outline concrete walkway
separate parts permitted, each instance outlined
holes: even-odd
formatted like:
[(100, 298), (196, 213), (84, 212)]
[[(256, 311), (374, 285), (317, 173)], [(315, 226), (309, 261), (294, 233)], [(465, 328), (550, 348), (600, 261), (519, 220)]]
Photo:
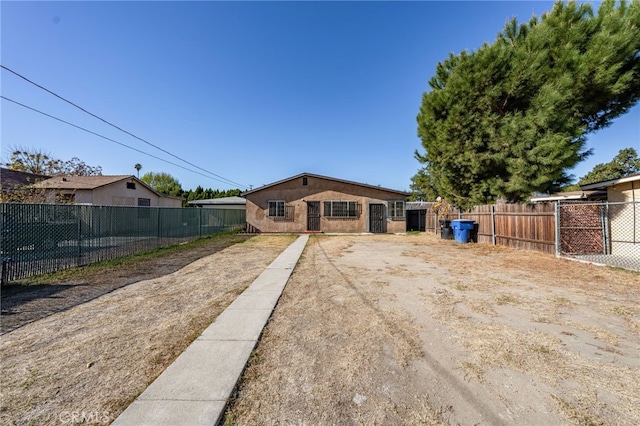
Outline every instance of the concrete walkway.
[(228, 399), (231, 395), (252, 351), (282, 292), (308, 240), (308, 235), (301, 235), (271, 263), (261, 275), (229, 306), (115, 421), (112, 425), (151, 425), (155, 426), (198, 425), (215, 425), (221, 419)]

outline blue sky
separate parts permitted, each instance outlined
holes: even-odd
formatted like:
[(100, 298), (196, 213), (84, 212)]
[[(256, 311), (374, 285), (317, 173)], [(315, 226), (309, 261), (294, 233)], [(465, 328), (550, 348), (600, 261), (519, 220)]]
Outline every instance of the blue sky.
[[(412, 154), (421, 147), (417, 132), (416, 118), (422, 98), (437, 64), (452, 53), (479, 48), (483, 42), (492, 42), (511, 16), (522, 22), (553, 7), (551, 1), (400, 2), (1, 2), (1, 63), (7, 67), (127, 131), (206, 170), (242, 185), (255, 187), (304, 172), (308, 172), (407, 191), (420, 165)], [(4, 70), (0, 72), (2, 95), (132, 147), (179, 164), (198, 173), (168, 164), (2, 100), (1, 107), (2, 160), (6, 161), (10, 147), (36, 148), (66, 161), (74, 156), (93, 166), (101, 166), (104, 174), (136, 174), (134, 164), (141, 163), (142, 172), (168, 172), (180, 181), (184, 190), (201, 186), (228, 190), (239, 186), (207, 177), (206, 173), (109, 126)], [(610, 127), (589, 137), (588, 146), (595, 154), (571, 171), (577, 178), (587, 173), (595, 164), (610, 161), (619, 150), (628, 146), (640, 150), (640, 106), (635, 107)]]

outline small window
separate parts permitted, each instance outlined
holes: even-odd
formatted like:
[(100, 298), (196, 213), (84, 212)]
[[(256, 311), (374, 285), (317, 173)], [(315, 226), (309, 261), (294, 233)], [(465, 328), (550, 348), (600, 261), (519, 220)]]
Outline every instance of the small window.
[(279, 218), (285, 217), (285, 202), (282, 200), (276, 200), (272, 201), (269, 201), (268, 204), (269, 213), (269, 217), (281, 217)]
[(354, 201), (324, 201), (324, 217), (358, 217), (358, 203)]
[(303, 177), (302, 180), (302, 184), (303, 186), (307, 186), (308, 184), (308, 179), (307, 177)]
[(388, 216), (392, 219), (405, 219), (405, 202), (400, 200), (388, 201)]
[[(151, 210), (146, 208), (139, 208), (138, 211), (138, 218), (141, 219), (149, 219), (151, 216)], [(141, 207), (150, 207), (150, 199), (144, 198), (138, 198), (138, 206)]]
[(126, 185), (127, 189), (134, 189), (135, 191), (136, 187), (136, 186), (134, 182), (127, 182)]

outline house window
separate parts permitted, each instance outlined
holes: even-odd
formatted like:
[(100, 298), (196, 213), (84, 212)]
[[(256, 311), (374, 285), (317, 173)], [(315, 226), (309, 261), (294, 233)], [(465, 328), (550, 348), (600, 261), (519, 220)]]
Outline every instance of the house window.
[(324, 217), (358, 217), (358, 203), (355, 201), (324, 201)]
[(400, 200), (388, 201), (388, 216), (392, 219), (405, 219), (405, 202)]
[(127, 182), (126, 185), (127, 189), (134, 189), (135, 191), (136, 187), (136, 186), (134, 182)]
[[(147, 219), (151, 217), (151, 210), (149, 209), (143, 208), (139, 208), (138, 211), (138, 218), (141, 219)], [(149, 207), (150, 205), (150, 199), (144, 198), (138, 198), (138, 206), (141, 207)]]
[(307, 177), (303, 177), (302, 180), (302, 184), (303, 186), (307, 186), (308, 184), (308, 179)]
[(285, 217), (285, 201), (281, 200), (274, 200), (268, 202), (269, 213), (269, 217), (281, 218)]

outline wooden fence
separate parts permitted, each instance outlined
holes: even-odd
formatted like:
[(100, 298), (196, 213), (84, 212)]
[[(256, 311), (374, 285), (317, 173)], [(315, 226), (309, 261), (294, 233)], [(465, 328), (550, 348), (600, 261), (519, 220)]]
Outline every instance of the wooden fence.
[(478, 225), (477, 242), (529, 250), (534, 250), (554, 254), (556, 250), (556, 232), (555, 203), (521, 204), (503, 204), (478, 206), (470, 210), (462, 212), (453, 209), (445, 214), (437, 215), (429, 210), (424, 218), (425, 230), (440, 233), (439, 220), (444, 219), (450, 220), (459, 219), (474, 220)]
[(535, 204), (503, 204), (478, 206), (471, 210), (464, 212), (460, 215), (462, 219), (474, 220), (479, 224), (478, 231), (478, 241), (491, 244), (555, 254), (556, 236), (555, 203), (537, 203)]

